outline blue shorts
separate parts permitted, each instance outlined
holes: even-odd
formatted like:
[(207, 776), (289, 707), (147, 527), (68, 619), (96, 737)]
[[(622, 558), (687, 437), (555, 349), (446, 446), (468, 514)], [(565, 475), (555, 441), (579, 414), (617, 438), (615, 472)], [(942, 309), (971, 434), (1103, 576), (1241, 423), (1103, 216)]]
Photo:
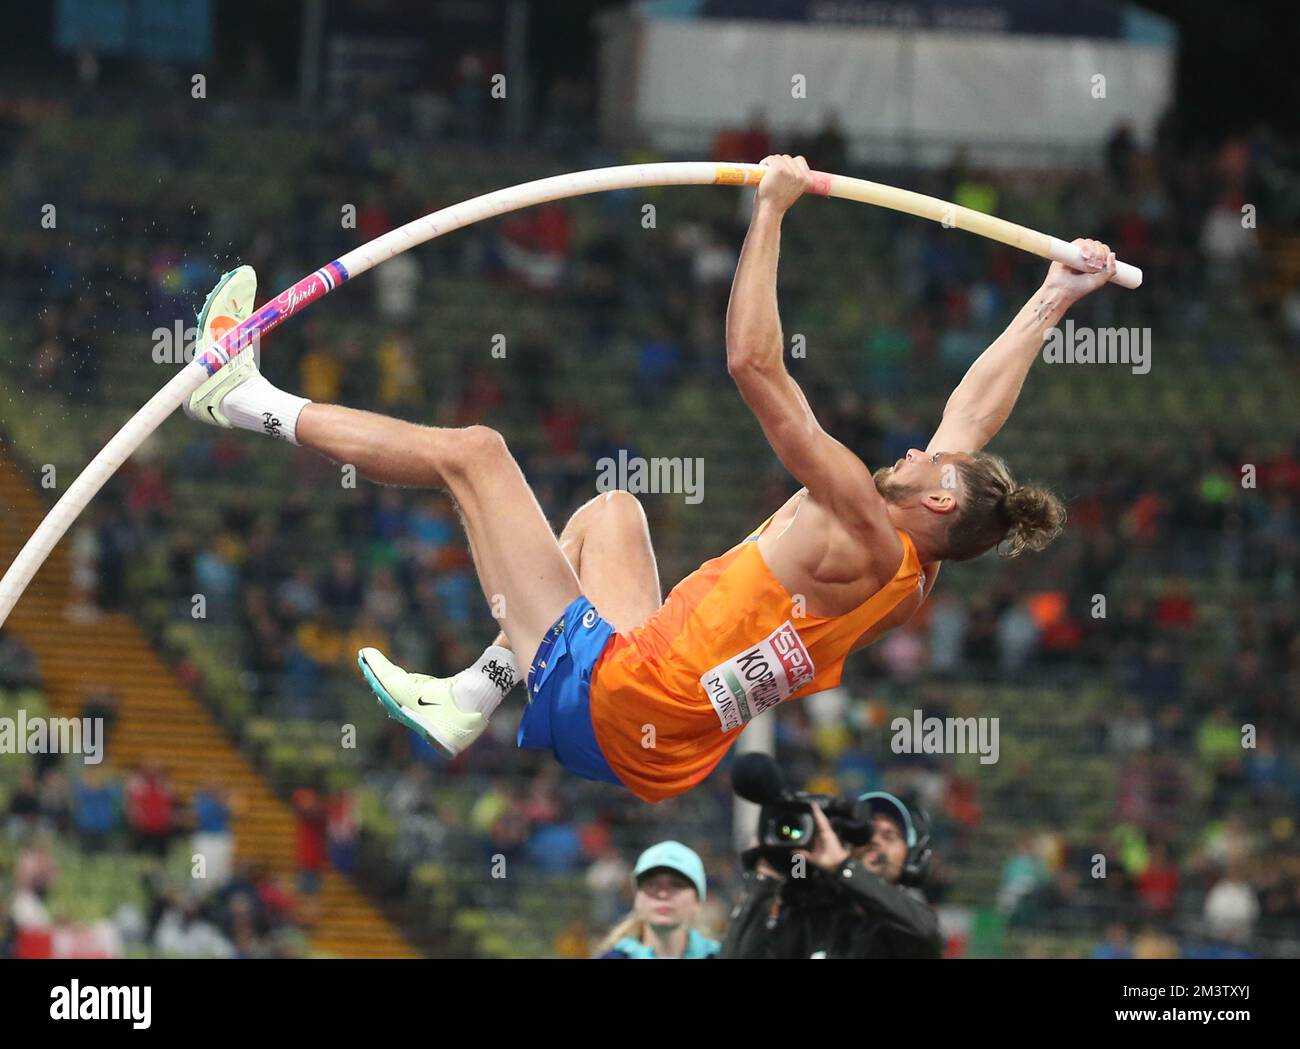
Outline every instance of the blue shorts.
[(590, 689), (592, 673), (615, 630), (583, 596), (572, 601), (542, 640), (526, 679), (529, 702), (523, 714), (517, 738), (519, 748), (551, 750), (563, 768), (583, 778), (622, 785), (606, 761), (596, 741), (590, 711)]

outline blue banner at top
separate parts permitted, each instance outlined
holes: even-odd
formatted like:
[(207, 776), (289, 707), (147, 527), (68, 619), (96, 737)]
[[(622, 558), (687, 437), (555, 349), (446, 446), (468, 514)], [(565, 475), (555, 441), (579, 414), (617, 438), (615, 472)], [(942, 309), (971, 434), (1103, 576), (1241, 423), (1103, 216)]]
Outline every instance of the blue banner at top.
[(212, 50), (213, 0), (57, 0), (55, 8), (55, 44), (60, 51), (75, 52), (83, 48), (110, 55), (123, 55), (160, 61), (201, 62), (209, 60)]

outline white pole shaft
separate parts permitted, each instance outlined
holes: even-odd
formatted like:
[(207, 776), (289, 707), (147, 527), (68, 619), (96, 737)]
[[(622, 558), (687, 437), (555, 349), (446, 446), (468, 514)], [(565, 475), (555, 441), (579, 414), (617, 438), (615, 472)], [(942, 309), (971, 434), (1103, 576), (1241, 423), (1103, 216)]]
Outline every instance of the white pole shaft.
[[(310, 274), (269, 302), (176, 374), (101, 450), (46, 516), (0, 580), (0, 627), (55, 546), (101, 487), (175, 409), (234, 353), (346, 281), (411, 248), (468, 225), (537, 204), (599, 192), (681, 185), (757, 185), (766, 169), (758, 165), (711, 162), (676, 162), (604, 168), (550, 177), (495, 191), (424, 216), (377, 238)], [(1082, 257), (1074, 247), (1056, 238), (931, 197), (859, 179), (817, 172), (814, 193), (881, 206), (924, 217), (1082, 268)], [(1114, 282), (1128, 288), (1141, 284), (1141, 271), (1122, 262)]]

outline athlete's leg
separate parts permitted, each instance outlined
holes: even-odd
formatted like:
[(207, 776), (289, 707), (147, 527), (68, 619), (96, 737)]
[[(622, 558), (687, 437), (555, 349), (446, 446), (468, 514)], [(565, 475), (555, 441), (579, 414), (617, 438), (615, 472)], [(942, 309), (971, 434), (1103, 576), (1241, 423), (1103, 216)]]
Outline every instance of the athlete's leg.
[(371, 413), (315, 403), (304, 406), (296, 421), (296, 441), (342, 464), (352, 465), (364, 477), (381, 484), (447, 489), (458, 505), (483, 591), (490, 604), (502, 611), (502, 627), (522, 663), (530, 661), (547, 630), (580, 592), (578, 580), (521, 472), (499, 433), (481, 425), (460, 429), (423, 427)]
[[(459, 754), (485, 731), (488, 720), (533, 661), (516, 660), (509, 638), (502, 633), (471, 666), (446, 679), (402, 670), (376, 649), (362, 649), (358, 661), (373, 690), (391, 715), (422, 732), (451, 754)], [(634, 496), (619, 490), (592, 498), (569, 519), (558, 547), (580, 579), (583, 594), (615, 629), (630, 630), (645, 621), (661, 604), (657, 568), (644, 513)], [(364, 461), (368, 452), (356, 456)]]
[[(459, 753), (481, 735), (489, 719), (532, 662), (517, 661), (506, 634), (501, 634), (473, 664), (451, 677), (441, 678), (405, 671), (376, 649), (364, 649), (358, 654), (361, 667), (376, 694), (392, 715), (424, 732), (452, 754)], [(590, 500), (571, 517), (560, 538), (560, 549), (580, 578), (584, 594), (616, 629), (631, 629), (641, 623), (661, 605), (658, 576), (645, 518), (637, 500), (627, 492), (615, 491)]]
[(656, 559), (644, 510), (637, 498), (628, 492), (616, 490), (599, 495), (577, 511), (566, 530), (573, 526), (576, 555), (569, 558), (578, 574), (583, 592), (604, 618), (622, 633), (638, 627), (662, 605), (662, 595)]
[[(560, 535), (561, 549), (578, 577), (582, 592), (605, 619), (622, 633), (640, 625), (662, 605), (662, 595), (656, 559), (644, 510), (636, 496), (622, 490), (615, 490), (596, 496), (572, 514)], [(494, 644), (507, 647), (508, 640), (503, 632)]]
[[(203, 423), (251, 430), (312, 448), (379, 483), (447, 489), (458, 504), (482, 587), (520, 658), (531, 660), (546, 632), (579, 594), (578, 580), (500, 435), (482, 426), (459, 429), (427, 428), (364, 412), (309, 402), (273, 387), (258, 371), (255, 348), (249, 347), (237, 354), (190, 395), (185, 404), (186, 414)], [(358, 653), (361, 668), (390, 714), (426, 735), (450, 753), (458, 754), (482, 733), (494, 708), (519, 674), (511, 651), (489, 649), (475, 667), (447, 681), (406, 674), (372, 649)], [(200, 327), (207, 342), (214, 337), (218, 321), (230, 327), (250, 314), (256, 278), (247, 266), (225, 275), (200, 312)], [(397, 698), (380, 679), (393, 681)]]

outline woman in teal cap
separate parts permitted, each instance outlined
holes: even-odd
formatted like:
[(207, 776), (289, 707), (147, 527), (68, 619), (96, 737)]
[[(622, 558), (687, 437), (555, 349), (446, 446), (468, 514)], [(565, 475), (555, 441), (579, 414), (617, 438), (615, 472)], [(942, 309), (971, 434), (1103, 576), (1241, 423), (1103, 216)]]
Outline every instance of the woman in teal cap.
[(665, 841), (651, 847), (641, 854), (632, 873), (636, 889), (633, 911), (609, 933), (599, 948), (598, 957), (608, 959), (645, 958), (713, 958), (721, 948), (719, 942), (704, 936), (694, 926), (706, 896), (706, 881), (703, 863), (693, 850), (676, 841)]

